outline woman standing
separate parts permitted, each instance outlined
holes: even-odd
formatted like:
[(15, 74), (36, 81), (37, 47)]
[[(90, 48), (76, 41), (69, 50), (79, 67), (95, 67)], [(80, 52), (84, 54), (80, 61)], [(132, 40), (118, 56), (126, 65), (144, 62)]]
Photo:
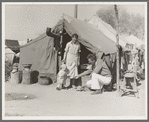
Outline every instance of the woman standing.
[(77, 34), (73, 34), (72, 36), (72, 40), (66, 44), (66, 46), (63, 60), (66, 64), (67, 68), (68, 68), (69, 72), (68, 76), (70, 77), (70, 84), (68, 88), (76, 88), (75, 83), (76, 78), (75, 80), (75, 78), (78, 74), (78, 67), (80, 64), (80, 51), (81, 53), (80, 47), (80, 43), (78, 41), (78, 36)]

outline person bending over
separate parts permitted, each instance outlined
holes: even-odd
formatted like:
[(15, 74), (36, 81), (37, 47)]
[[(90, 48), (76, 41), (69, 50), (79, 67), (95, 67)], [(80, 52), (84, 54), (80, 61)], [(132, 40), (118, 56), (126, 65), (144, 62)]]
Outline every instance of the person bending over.
[(111, 73), (108, 67), (105, 62), (106, 61), (104, 61), (99, 57), (94, 54), (89, 54), (87, 57), (89, 63), (93, 64), (92, 65), (88, 70), (80, 74), (76, 77), (76, 79), (80, 77), (82, 77), (86, 75), (91, 74), (91, 80), (87, 81), (86, 85), (81, 88), (82, 89), (83, 87), (87, 87), (91, 89), (96, 90), (92, 93), (91, 93), (92, 95), (101, 94), (103, 89), (103, 85), (107, 85), (110, 84), (111, 80)]

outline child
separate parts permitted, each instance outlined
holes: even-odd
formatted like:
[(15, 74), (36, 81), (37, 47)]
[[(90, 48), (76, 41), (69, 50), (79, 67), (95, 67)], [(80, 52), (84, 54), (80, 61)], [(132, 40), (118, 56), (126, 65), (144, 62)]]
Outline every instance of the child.
[(66, 83), (67, 75), (69, 72), (69, 71), (64, 63), (63, 62), (60, 68), (62, 69), (58, 72), (57, 82), (58, 84), (56, 88), (57, 90), (61, 90)]

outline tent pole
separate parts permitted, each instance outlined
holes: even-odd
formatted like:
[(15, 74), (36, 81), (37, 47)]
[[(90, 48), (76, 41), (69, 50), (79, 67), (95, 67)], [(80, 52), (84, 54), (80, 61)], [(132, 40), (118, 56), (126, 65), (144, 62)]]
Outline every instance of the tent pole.
[[(57, 59), (58, 53), (57, 55), (58, 52), (55, 48), (55, 75), (57, 80), (57, 66), (58, 60), (57, 62), (58, 58)], [(56, 83), (58, 81), (56, 80), (54, 83)]]
[(78, 11), (77, 13), (78, 9), (78, 6), (77, 3), (74, 7), (74, 17), (77, 18), (77, 17)]
[[(119, 21), (118, 14), (117, 5), (114, 5), (115, 10), (116, 22), (116, 34), (117, 46), (119, 45)], [(119, 47), (117, 47), (117, 80), (116, 84), (117, 82), (116, 87), (117, 85), (117, 90), (119, 93), (120, 89), (120, 85), (119, 72)]]
[[(60, 48), (59, 46), (60, 50), (61, 51), (63, 40), (62, 30), (61, 32), (60, 30)], [(59, 68), (60, 71), (61, 62), (62, 59), (61, 55), (62, 57), (61, 52), (59, 52), (58, 60)]]

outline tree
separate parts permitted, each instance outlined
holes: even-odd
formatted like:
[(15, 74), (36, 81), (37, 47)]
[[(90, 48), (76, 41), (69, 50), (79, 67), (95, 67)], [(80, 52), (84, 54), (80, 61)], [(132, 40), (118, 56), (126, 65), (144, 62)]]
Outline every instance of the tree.
[(116, 22), (114, 10), (114, 6), (108, 6), (108, 8), (104, 7), (104, 9), (99, 9), (96, 14), (104, 21), (109, 24), (115, 29), (116, 27), (116, 23), (115, 25)]
[[(119, 11), (119, 32), (122, 36), (124, 34), (129, 35), (133, 35), (137, 37), (142, 40), (143, 40), (144, 36), (144, 18), (138, 14), (137, 15), (131, 14), (129, 14), (126, 10), (121, 8), (121, 9), (117, 10)], [(111, 6), (105, 6), (101, 9), (99, 9), (96, 13), (102, 20), (109, 24), (115, 29), (116, 29), (116, 22), (115, 24), (116, 20), (114, 10), (114, 6), (110, 5)]]

